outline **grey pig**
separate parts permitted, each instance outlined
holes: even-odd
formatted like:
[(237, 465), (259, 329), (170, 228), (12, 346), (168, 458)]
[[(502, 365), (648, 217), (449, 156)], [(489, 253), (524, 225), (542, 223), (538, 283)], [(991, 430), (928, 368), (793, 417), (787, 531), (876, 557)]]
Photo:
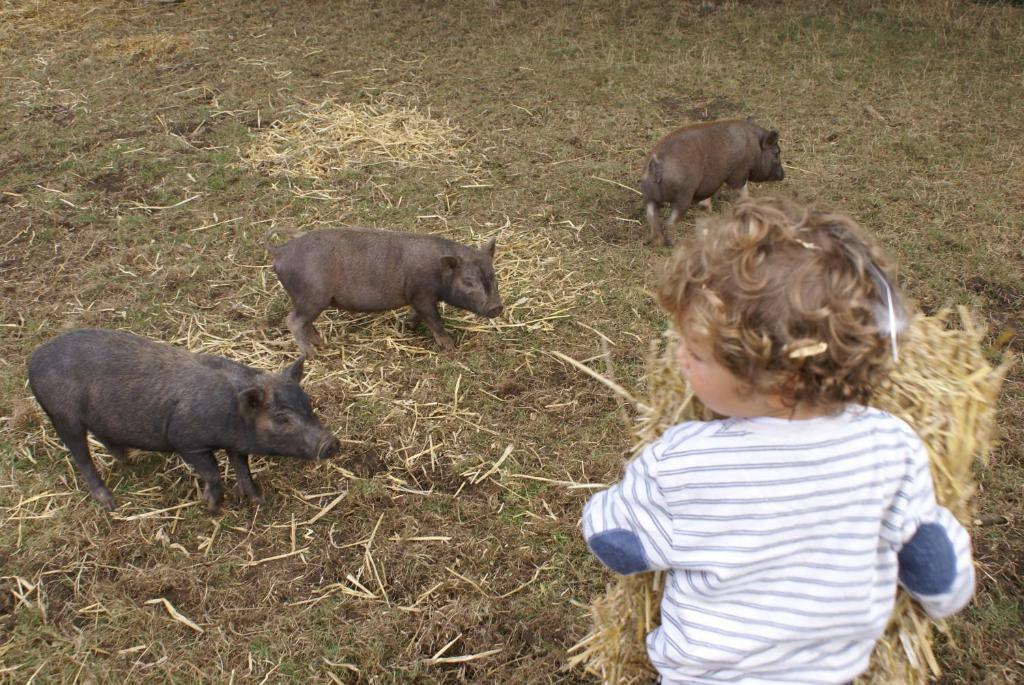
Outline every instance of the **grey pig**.
[(314, 416), (307, 394), (300, 388), (304, 358), (300, 358), (279, 374), (263, 372), (222, 357), (198, 354), (122, 331), (83, 328), (60, 335), (39, 346), (31, 355), (28, 368), (29, 386), (69, 451), (91, 494), (109, 512), (116, 508), (114, 499), (97, 472), (90, 455), (86, 434), (91, 433), (119, 463), (124, 463), (128, 448), (159, 452), (177, 452), (204, 480), (204, 498), (211, 512), (217, 514), (223, 498), (220, 472), (213, 453), (220, 448), (226, 451), (243, 495), (262, 502), (261, 488), (252, 480), (248, 460), (250, 454), (323, 459), (337, 454), (340, 443)]
[(293, 303), (293, 310), (285, 320), (303, 353), (311, 359), (315, 346), (324, 342), (312, 323), (322, 311), (331, 307), (356, 312), (374, 312), (412, 306), (414, 323), (421, 318), (430, 329), (438, 345), (447, 351), (455, 345), (444, 327), (436, 305), (441, 301), (489, 318), (499, 316), (503, 310), (493, 266), (494, 237), (478, 250), (441, 237), (364, 228), (313, 230), (276, 247), (268, 243), (276, 231), (268, 234), (265, 244), (272, 257), (274, 270)]
[(784, 172), (780, 159), (777, 131), (764, 129), (749, 119), (701, 123), (685, 126), (667, 135), (656, 144), (646, 161), (641, 188), (651, 234), (648, 241), (656, 245), (672, 244), (660, 219), (660, 207), (667, 204), (672, 205), (667, 228), (673, 228), (693, 202), (705, 201), (710, 209), (710, 198), (724, 183), (740, 191), (743, 197), (747, 196), (746, 182), (783, 181)]

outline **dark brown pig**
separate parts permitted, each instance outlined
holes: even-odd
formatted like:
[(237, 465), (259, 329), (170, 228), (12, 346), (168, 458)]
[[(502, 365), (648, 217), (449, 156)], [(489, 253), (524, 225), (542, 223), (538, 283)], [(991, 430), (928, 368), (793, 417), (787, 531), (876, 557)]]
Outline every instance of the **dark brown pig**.
[(686, 212), (692, 202), (706, 201), (710, 204), (710, 197), (725, 183), (745, 196), (747, 182), (780, 181), (784, 178), (777, 131), (764, 129), (749, 119), (699, 123), (680, 128), (661, 139), (649, 155), (645, 165), (641, 188), (651, 234), (649, 241), (656, 245), (670, 245), (671, 241), (660, 219), (660, 209), (664, 204), (672, 205), (667, 228), (672, 228)]
[(293, 310), (285, 320), (303, 353), (310, 358), (322, 340), (313, 323), (324, 309), (335, 308), (356, 312), (373, 312), (411, 306), (414, 312), (413, 320), (422, 319), (430, 329), (438, 345), (450, 350), (454, 343), (444, 327), (437, 306), (438, 300), (492, 319), (503, 311), (492, 262), (495, 249), (495, 238), (490, 239), (482, 248), (471, 248), (437, 236), (359, 228), (314, 230), (275, 247), (267, 244), (277, 276), (293, 301)]
[(86, 440), (88, 431), (122, 464), (129, 448), (158, 452), (177, 452), (204, 480), (204, 498), (213, 514), (218, 511), (222, 500), (221, 476), (213, 453), (220, 448), (226, 451), (243, 495), (261, 502), (262, 491), (252, 479), (248, 462), (249, 454), (324, 459), (339, 452), (340, 442), (322, 426), (313, 413), (307, 394), (300, 388), (304, 359), (300, 358), (280, 374), (266, 373), (222, 357), (196, 354), (119, 330), (82, 329), (63, 334), (39, 346), (30, 357), (28, 375), (31, 389), (70, 452), (91, 494), (108, 512), (116, 509), (114, 499), (95, 469)]

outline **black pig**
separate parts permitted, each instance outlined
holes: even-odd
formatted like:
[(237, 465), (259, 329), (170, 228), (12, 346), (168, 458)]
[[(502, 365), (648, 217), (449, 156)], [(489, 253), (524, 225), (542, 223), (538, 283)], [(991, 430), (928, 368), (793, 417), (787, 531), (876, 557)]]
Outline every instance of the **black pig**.
[(671, 243), (659, 215), (661, 205), (672, 205), (668, 222), (670, 229), (684, 215), (692, 202), (705, 201), (710, 205), (710, 197), (725, 183), (745, 196), (747, 182), (780, 181), (784, 178), (777, 131), (764, 129), (749, 119), (709, 122), (685, 126), (667, 135), (656, 144), (645, 164), (641, 188), (651, 234), (649, 241), (656, 245), (667, 245)]
[(455, 343), (444, 327), (437, 308), (438, 300), (489, 318), (499, 316), (503, 310), (493, 267), (494, 237), (478, 250), (437, 236), (360, 228), (322, 229), (306, 233), (278, 246), (268, 244), (273, 232), (267, 236), (267, 249), (272, 255), (274, 271), (293, 301), (293, 310), (285, 320), (303, 353), (310, 358), (322, 340), (313, 323), (322, 311), (331, 307), (357, 312), (377, 312), (410, 305), (414, 311), (413, 322), (421, 318), (430, 329), (438, 345), (444, 349), (451, 349)]
[(243, 495), (262, 502), (261, 488), (252, 480), (248, 460), (250, 454), (323, 459), (338, 453), (340, 442), (319, 423), (301, 386), (304, 359), (300, 358), (280, 374), (265, 373), (222, 357), (196, 354), (119, 330), (82, 329), (63, 334), (39, 346), (30, 357), (28, 372), (30, 387), (72, 456), (91, 494), (109, 512), (116, 508), (113, 497), (98, 474), (91, 458), (86, 437), (88, 431), (122, 464), (129, 448), (160, 452), (177, 452), (204, 480), (204, 499), (214, 514), (222, 502), (221, 476), (214, 454), (217, 449), (226, 450)]

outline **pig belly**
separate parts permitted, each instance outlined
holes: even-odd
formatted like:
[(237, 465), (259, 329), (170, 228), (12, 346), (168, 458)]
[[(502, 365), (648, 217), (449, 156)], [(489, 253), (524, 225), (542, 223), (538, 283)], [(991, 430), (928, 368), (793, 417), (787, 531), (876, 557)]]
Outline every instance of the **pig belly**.
[(161, 436), (149, 435), (141, 435), (137, 432), (129, 431), (125, 432), (119, 427), (106, 426), (98, 428), (87, 427), (88, 431), (99, 440), (108, 444), (149, 452), (170, 453), (176, 451), (174, 447)]
[(162, 417), (142, 416), (135, 412), (135, 416), (130, 419), (119, 412), (120, 416), (111, 414), (107, 409), (88, 417), (84, 422), (87, 430), (97, 438), (107, 443), (141, 450), (157, 452), (171, 452), (175, 450), (168, 439), (165, 428), (166, 421)]
[(726, 182), (726, 178), (721, 177), (717, 176), (705, 176), (698, 185), (693, 195), (692, 202), (696, 203), (713, 196), (722, 186)]
[(718, 186), (713, 190), (708, 190), (704, 188), (700, 189), (694, 193), (693, 198), (692, 196), (691, 204), (696, 204), (701, 202), (713, 196), (718, 189)]
[(339, 309), (356, 312), (377, 312), (400, 308), (409, 304), (403, 294), (389, 290), (383, 290), (367, 286), (362, 286), (341, 291), (335, 291), (331, 298), (331, 305)]
[(87, 430), (97, 437), (111, 444), (149, 451), (170, 452), (175, 450), (166, 431), (174, 408), (162, 402), (152, 403), (153, 394), (158, 394), (159, 378), (144, 379), (120, 379), (120, 386), (115, 390), (109, 390), (116, 385), (112, 382), (94, 386), (86, 398), (83, 422)]

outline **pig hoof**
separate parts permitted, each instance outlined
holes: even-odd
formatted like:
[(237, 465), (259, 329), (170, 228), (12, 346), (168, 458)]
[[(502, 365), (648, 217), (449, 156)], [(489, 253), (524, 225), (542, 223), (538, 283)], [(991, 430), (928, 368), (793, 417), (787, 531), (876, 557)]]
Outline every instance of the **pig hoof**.
[(220, 491), (212, 492), (208, 489), (203, 492), (203, 498), (207, 505), (209, 513), (213, 516), (219, 515), (222, 502), (222, 495)]
[(437, 339), (437, 343), (440, 349), (445, 352), (450, 352), (454, 350), (455, 346), (454, 341), (450, 338), (445, 338), (441, 339)]
[(215, 502), (211, 501), (207, 498), (205, 498), (208, 512), (211, 517), (215, 517), (220, 515), (221, 511), (221, 502)]
[(644, 242), (645, 245), (656, 247), (668, 247), (672, 245), (671, 240), (666, 236), (659, 235), (654, 237), (648, 237)]
[(242, 490), (242, 495), (255, 504), (265, 504), (265, 498), (262, 489), (254, 484), (253, 488), (248, 490)]
[(112, 512), (116, 510), (116, 504), (111, 494), (107, 491), (103, 492), (93, 493), (95, 498), (107, 512)]

